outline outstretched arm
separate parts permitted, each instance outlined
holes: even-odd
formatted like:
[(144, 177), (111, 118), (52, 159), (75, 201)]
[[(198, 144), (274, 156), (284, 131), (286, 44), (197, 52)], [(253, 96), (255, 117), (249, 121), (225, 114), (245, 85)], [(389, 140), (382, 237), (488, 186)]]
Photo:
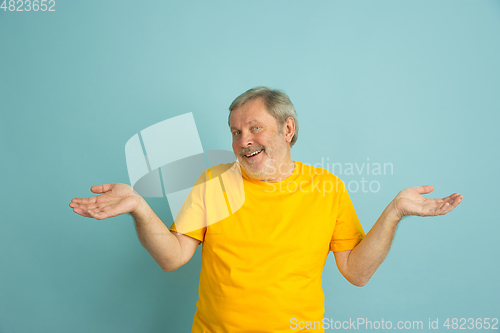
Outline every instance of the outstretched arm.
[(337, 265), (341, 273), (348, 281), (357, 286), (364, 286), (369, 280), (383, 261), (389, 250), (399, 221), (405, 216), (413, 215), (418, 216), (435, 216), (447, 214), (451, 211), (460, 203), (463, 196), (457, 193), (441, 199), (432, 199), (423, 197), (422, 194), (427, 194), (435, 190), (431, 184), (426, 186), (412, 187), (405, 189), (398, 194), (385, 209), (375, 224), (358, 245), (352, 251), (334, 252)]
[(74, 198), (69, 205), (75, 213), (87, 217), (94, 218), (100, 220), (124, 214), (131, 214), (135, 221), (135, 225), (139, 239), (141, 243), (151, 255), (161, 268), (167, 272), (173, 271), (188, 262), (193, 255), (200, 241), (186, 235), (170, 231), (154, 212), (143, 198), (134, 191), (129, 185), (116, 183), (91, 186), (92, 193), (100, 193), (100, 195), (88, 198)]

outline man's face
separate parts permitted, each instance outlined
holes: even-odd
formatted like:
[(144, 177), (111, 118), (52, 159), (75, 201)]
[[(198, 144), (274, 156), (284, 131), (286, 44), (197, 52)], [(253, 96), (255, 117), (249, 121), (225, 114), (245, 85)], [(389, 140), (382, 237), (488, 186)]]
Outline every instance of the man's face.
[(266, 107), (263, 99), (257, 98), (246, 103), (231, 112), (230, 119), (230, 124), (233, 141), (232, 146), (235, 154), (240, 164), (248, 175), (254, 179), (272, 181), (280, 176), (280, 169), (283, 173), (283, 168), (290, 165), (286, 162), (290, 160), (290, 147), (282, 128), (278, 132), (278, 125), (277, 120), (266, 111)]

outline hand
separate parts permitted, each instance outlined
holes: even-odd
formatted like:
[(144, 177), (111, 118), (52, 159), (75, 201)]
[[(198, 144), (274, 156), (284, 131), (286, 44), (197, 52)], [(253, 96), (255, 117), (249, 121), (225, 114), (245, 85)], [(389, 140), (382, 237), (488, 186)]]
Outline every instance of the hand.
[(394, 207), (399, 219), (405, 216), (411, 215), (422, 216), (435, 216), (447, 214), (460, 204), (463, 195), (456, 193), (441, 199), (432, 199), (423, 197), (422, 194), (427, 194), (433, 191), (434, 187), (430, 184), (425, 186), (406, 188), (399, 193), (393, 201)]
[(85, 217), (94, 218), (100, 220), (119, 215), (128, 213), (132, 213), (139, 207), (142, 198), (135, 192), (131, 186), (119, 183), (110, 183), (112, 184), (107, 184), (92, 186), (90, 190), (94, 193), (104, 193), (95, 197), (85, 198), (74, 198), (69, 205), (73, 210), (76, 213)]

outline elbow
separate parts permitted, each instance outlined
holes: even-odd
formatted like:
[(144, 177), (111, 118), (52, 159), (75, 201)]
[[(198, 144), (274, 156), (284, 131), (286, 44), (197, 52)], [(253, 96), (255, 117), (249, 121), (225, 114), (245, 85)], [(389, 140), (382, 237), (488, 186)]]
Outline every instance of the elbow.
[(351, 277), (351, 278), (347, 280), (353, 285), (357, 287), (363, 287), (369, 282), (370, 278), (371, 277), (365, 278), (355, 278)]
[(163, 269), (163, 271), (167, 272), (172, 272), (176, 270), (185, 264), (187, 262), (169, 262), (171, 263), (166, 263), (159, 266)]
[(370, 279), (372, 277), (370, 276), (362, 276), (355, 274), (350, 274), (344, 271), (341, 271), (341, 273), (347, 281), (353, 285), (358, 287), (362, 287), (366, 285)]
[(181, 266), (175, 264), (171, 262), (161, 262), (157, 261), (157, 264), (161, 267), (163, 271), (168, 273), (174, 271)]
[(162, 267), (163, 271), (168, 273), (171, 272), (175, 271), (178, 267), (163, 267), (163, 269)]
[(350, 281), (351, 283), (352, 284), (357, 287), (363, 287), (369, 282), (367, 281), (354, 281), (356, 282)]
[(176, 270), (183, 265), (177, 265), (173, 264), (175, 265), (169, 264), (171, 265), (165, 265), (161, 266), (163, 270), (164, 271), (168, 273), (168, 272), (172, 272)]
[(373, 272), (367, 271), (359, 271), (355, 272), (348, 272), (351, 273), (343, 276), (353, 285), (357, 287), (364, 287), (370, 280), (373, 275)]

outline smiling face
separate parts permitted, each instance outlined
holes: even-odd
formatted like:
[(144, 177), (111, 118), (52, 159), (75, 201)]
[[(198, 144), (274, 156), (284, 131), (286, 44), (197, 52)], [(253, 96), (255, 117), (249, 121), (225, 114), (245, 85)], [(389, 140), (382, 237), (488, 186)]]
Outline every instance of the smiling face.
[(293, 172), (294, 164), (290, 156), (290, 142), (293, 136), (294, 129), (293, 118), (290, 117), (279, 131), (277, 120), (266, 111), (266, 106), (262, 98), (257, 98), (247, 102), (231, 112), (230, 119), (230, 126), (233, 139), (232, 147), (238, 161), (248, 176), (255, 179), (272, 182), (281, 181), (287, 177)]

